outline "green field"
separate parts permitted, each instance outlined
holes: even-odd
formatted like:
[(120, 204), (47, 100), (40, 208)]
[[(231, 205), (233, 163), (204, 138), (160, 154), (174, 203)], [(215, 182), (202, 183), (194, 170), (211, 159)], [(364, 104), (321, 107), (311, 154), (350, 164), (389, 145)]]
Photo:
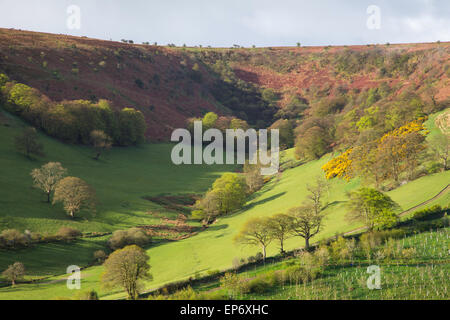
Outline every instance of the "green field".
[[(62, 225), (70, 225), (84, 231), (109, 231), (139, 225), (158, 223), (146, 213), (152, 210), (165, 210), (141, 197), (149, 195), (189, 193), (200, 193), (206, 191), (216, 177), (222, 172), (233, 169), (233, 167), (184, 166), (176, 167), (170, 163), (170, 145), (164, 144), (146, 145), (141, 147), (111, 150), (101, 162), (90, 159), (92, 152), (88, 148), (64, 145), (54, 140), (42, 136), (48, 156), (40, 161), (30, 161), (13, 151), (12, 138), (20, 129), (16, 120), (12, 119), (13, 127), (0, 127), (0, 139), (2, 175), (0, 206), (0, 229), (15, 228), (22, 230), (55, 231)], [(323, 174), (321, 168), (333, 155), (328, 155), (323, 158), (286, 171), (275, 177), (256, 194), (252, 198), (241, 211), (220, 219), (207, 230), (185, 240), (155, 245), (148, 248), (154, 281), (146, 283), (147, 291), (170, 282), (182, 280), (214, 270), (224, 270), (230, 268), (234, 258), (245, 258), (256, 253), (258, 248), (233, 246), (232, 239), (246, 220), (252, 217), (267, 216), (286, 211), (292, 207), (300, 205), (306, 195), (306, 183), (313, 182), (316, 176)], [(0, 252), (0, 270), (19, 257), (34, 275), (60, 274), (40, 283), (18, 285), (14, 288), (0, 288), (0, 299), (49, 299), (61, 296), (71, 296), (75, 293), (67, 289), (62, 279), (65, 267), (71, 264), (86, 265), (89, 260), (89, 252), (93, 252), (101, 243), (89, 240), (80, 240), (69, 248), (52, 245), (45, 245), (19, 252)], [(81, 219), (73, 222), (65, 216), (60, 206), (52, 207), (42, 202), (45, 197), (31, 187), (30, 170), (48, 161), (59, 161), (69, 169), (69, 173), (82, 178), (94, 186), (101, 203), (94, 217), (82, 215)], [(358, 228), (360, 224), (349, 224), (345, 217), (346, 192), (357, 188), (361, 183), (356, 179), (349, 182), (333, 179), (330, 184), (325, 229), (312, 241), (316, 241)], [(450, 171), (423, 177), (400, 187), (388, 193), (404, 210), (430, 199), (445, 187), (450, 180)], [(82, 290), (95, 288), (102, 298), (121, 298), (124, 294), (105, 292), (99, 287), (99, 277), (103, 267), (91, 267), (83, 271)], [(303, 246), (301, 239), (291, 239), (285, 244), (288, 250)], [(448, 193), (431, 204), (450, 204), (450, 197)], [(268, 255), (276, 254), (278, 249), (275, 244), (268, 249)], [(427, 124), (432, 131), (436, 130), (431, 124), (432, 118)], [(290, 149), (284, 157), (293, 155)], [(169, 217), (176, 213), (164, 212)], [(59, 251), (65, 252), (61, 257)]]
[[(394, 299), (398, 300), (409, 299), (421, 299), (424, 295), (431, 299), (448, 299), (448, 279), (450, 268), (448, 257), (448, 239), (450, 232), (448, 228), (413, 235), (400, 239), (394, 240), (394, 246), (400, 251), (406, 248), (412, 248), (416, 249), (414, 257), (407, 259), (396, 257), (388, 259), (368, 261), (359, 251), (351, 261), (332, 262), (323, 268), (323, 273), (316, 279), (306, 283), (296, 283), (290, 279), (282, 285), (269, 286), (262, 292), (257, 293), (253, 292), (234, 295), (233, 298), (247, 300), (252, 299), (301, 300), (336, 299), (359, 300)], [(300, 260), (295, 258), (289, 258), (283, 261), (272, 262), (265, 265), (260, 265), (237, 274), (244, 282), (271, 276), (278, 273), (282, 277), (279, 272), (288, 268)], [(374, 264), (379, 265), (381, 273), (381, 290), (371, 290), (367, 288), (367, 267)], [(217, 280), (207, 283), (194, 286), (194, 290), (201, 293), (228, 296), (227, 290), (221, 287)], [(383, 250), (383, 244), (378, 248)]]

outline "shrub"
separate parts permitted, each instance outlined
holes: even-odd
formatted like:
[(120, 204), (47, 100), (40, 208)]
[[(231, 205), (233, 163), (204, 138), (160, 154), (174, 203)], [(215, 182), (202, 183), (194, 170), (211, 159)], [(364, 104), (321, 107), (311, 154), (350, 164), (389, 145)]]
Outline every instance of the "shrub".
[(108, 246), (113, 250), (120, 249), (128, 245), (137, 245), (141, 247), (145, 246), (151, 242), (151, 237), (146, 234), (142, 229), (137, 228), (133, 228), (128, 230), (119, 230), (114, 232), (112, 236), (108, 241)]
[(189, 286), (177, 291), (171, 295), (161, 295), (163, 294), (149, 296), (148, 300), (222, 300), (226, 299), (225, 295), (220, 292), (209, 293), (201, 292), (197, 292)]
[(75, 295), (73, 299), (74, 300), (99, 300), (99, 298), (98, 293), (94, 290), (90, 290), (88, 291), (80, 292)]
[(241, 278), (234, 273), (226, 273), (220, 280), (220, 284), (222, 288), (226, 289), (227, 292), (230, 297), (244, 294), (249, 292), (248, 283), (248, 281), (247, 281), (242, 278)]
[(416, 254), (416, 249), (414, 248), (406, 248), (402, 250), (401, 253), (402, 258), (406, 260), (412, 259)]
[(435, 205), (431, 207), (421, 210), (415, 212), (413, 216), (413, 219), (419, 221), (423, 221), (433, 219), (438, 212), (439, 214), (442, 210), (442, 207), (439, 205)]
[(28, 245), (29, 241), (26, 236), (17, 230), (15, 229), (6, 229), (8, 230), (3, 230), (0, 235), (0, 243), (1, 243), (3, 247), (11, 248), (15, 248), (22, 247)]
[(61, 227), (58, 231), (56, 235), (58, 238), (64, 241), (72, 240), (80, 236), (81, 236), (82, 233), (80, 231), (73, 228), (67, 227)]
[(96, 262), (100, 264), (104, 262), (105, 261), (107, 257), (106, 253), (102, 250), (96, 250), (93, 255)]
[(248, 282), (247, 287), (248, 293), (258, 294), (262, 294), (268, 291), (272, 286), (268, 280), (263, 274), (262, 276), (258, 276), (258, 277), (249, 281)]
[(360, 244), (363, 251), (367, 258), (368, 259), (370, 260), (374, 251), (374, 250), (377, 246), (381, 244), (382, 240), (380, 234), (381, 233), (374, 232), (370, 232), (362, 235), (360, 239)]

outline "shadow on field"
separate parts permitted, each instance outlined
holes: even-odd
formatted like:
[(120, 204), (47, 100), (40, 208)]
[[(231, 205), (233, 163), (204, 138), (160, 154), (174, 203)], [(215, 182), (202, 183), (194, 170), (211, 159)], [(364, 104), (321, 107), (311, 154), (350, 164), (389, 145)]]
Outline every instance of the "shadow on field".
[(244, 206), (242, 209), (243, 210), (248, 210), (255, 207), (256, 206), (264, 204), (264, 203), (272, 201), (286, 194), (286, 192), (281, 192), (270, 197), (262, 199), (258, 201), (256, 201)]

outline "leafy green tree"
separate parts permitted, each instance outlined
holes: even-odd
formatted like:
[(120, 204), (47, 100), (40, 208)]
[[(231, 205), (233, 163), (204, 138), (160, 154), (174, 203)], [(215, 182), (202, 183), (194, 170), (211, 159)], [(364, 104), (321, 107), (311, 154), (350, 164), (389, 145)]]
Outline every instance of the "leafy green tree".
[(247, 130), (249, 127), (248, 123), (244, 120), (236, 118), (232, 118), (230, 124), (230, 129), (238, 129)]
[(4, 86), (8, 81), (9, 83), (9, 77), (6, 75), (2, 73), (0, 73), (0, 88)]
[(105, 270), (101, 277), (101, 282), (105, 288), (114, 288), (119, 287), (123, 288), (126, 292), (129, 300), (136, 300), (138, 297), (142, 280), (151, 280), (152, 276), (149, 272), (150, 268), (149, 261), (149, 257), (143, 249), (135, 245), (131, 245), (113, 252), (104, 263)]
[(273, 239), (272, 234), (270, 230), (270, 223), (268, 218), (252, 218), (245, 223), (242, 228), (240, 232), (234, 237), (233, 241), (237, 244), (257, 246), (260, 246), (263, 254), (263, 259), (267, 258), (266, 257), (266, 250), (267, 246), (271, 243)]
[(245, 178), (240, 175), (233, 173), (225, 173), (213, 183), (213, 187), (212, 189), (217, 195), (219, 203), (219, 209), (220, 213), (226, 214), (241, 208), (245, 204), (246, 200), (247, 192), (247, 188)]
[(9, 266), (2, 274), (3, 276), (11, 282), (12, 286), (15, 286), (17, 280), (22, 279), (25, 274), (25, 268), (23, 264), (19, 262), (15, 262), (15, 263)]
[(57, 203), (62, 202), (65, 210), (70, 217), (74, 218), (75, 214), (81, 210), (84, 209), (94, 210), (96, 201), (95, 190), (83, 180), (75, 177), (66, 177), (60, 181), (57, 185), (55, 189), (53, 200), (53, 204)]
[(215, 128), (216, 121), (218, 120), (218, 116), (216, 113), (212, 112), (208, 112), (203, 118), (202, 120), (203, 130), (207, 130), (211, 128)]
[(28, 127), (21, 134), (15, 137), (15, 146), (18, 151), (26, 155), (26, 157), (31, 158), (32, 155), (37, 156), (44, 156), (44, 148), (43, 144), (39, 142), (37, 132), (35, 128)]
[(123, 108), (119, 113), (118, 119), (119, 127), (119, 133), (118, 144), (125, 146), (134, 145), (144, 142), (145, 138), (146, 126), (146, 122), (144, 117), (142, 113), (132, 108)]
[(37, 169), (33, 169), (31, 173), (34, 182), (34, 186), (44, 191), (47, 196), (47, 202), (50, 203), (50, 198), (51, 194), (55, 189), (59, 181), (65, 177), (67, 173), (66, 169), (62, 167), (61, 163), (57, 162), (50, 162)]
[(375, 228), (380, 229), (392, 227), (398, 222), (398, 217), (396, 211), (399, 207), (389, 196), (375, 189), (364, 187), (350, 193), (349, 194), (348, 208), (349, 210), (347, 217), (352, 221), (362, 221), (370, 231)]

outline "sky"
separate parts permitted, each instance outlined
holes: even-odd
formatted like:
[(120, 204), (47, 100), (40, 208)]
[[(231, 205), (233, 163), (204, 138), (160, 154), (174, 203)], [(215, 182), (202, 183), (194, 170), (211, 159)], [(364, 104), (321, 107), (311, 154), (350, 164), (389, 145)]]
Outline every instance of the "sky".
[(237, 45), (248, 47), (254, 45), (259, 46), (294, 46), (299, 42), (302, 46), (368, 44), (450, 41), (450, 0), (442, 0), (269, 0), (126, 0), (0, 0), (0, 27), (89, 37), (110, 40), (130, 39), (137, 43), (146, 42), (162, 44), (172, 43), (176, 45), (226, 47)]

